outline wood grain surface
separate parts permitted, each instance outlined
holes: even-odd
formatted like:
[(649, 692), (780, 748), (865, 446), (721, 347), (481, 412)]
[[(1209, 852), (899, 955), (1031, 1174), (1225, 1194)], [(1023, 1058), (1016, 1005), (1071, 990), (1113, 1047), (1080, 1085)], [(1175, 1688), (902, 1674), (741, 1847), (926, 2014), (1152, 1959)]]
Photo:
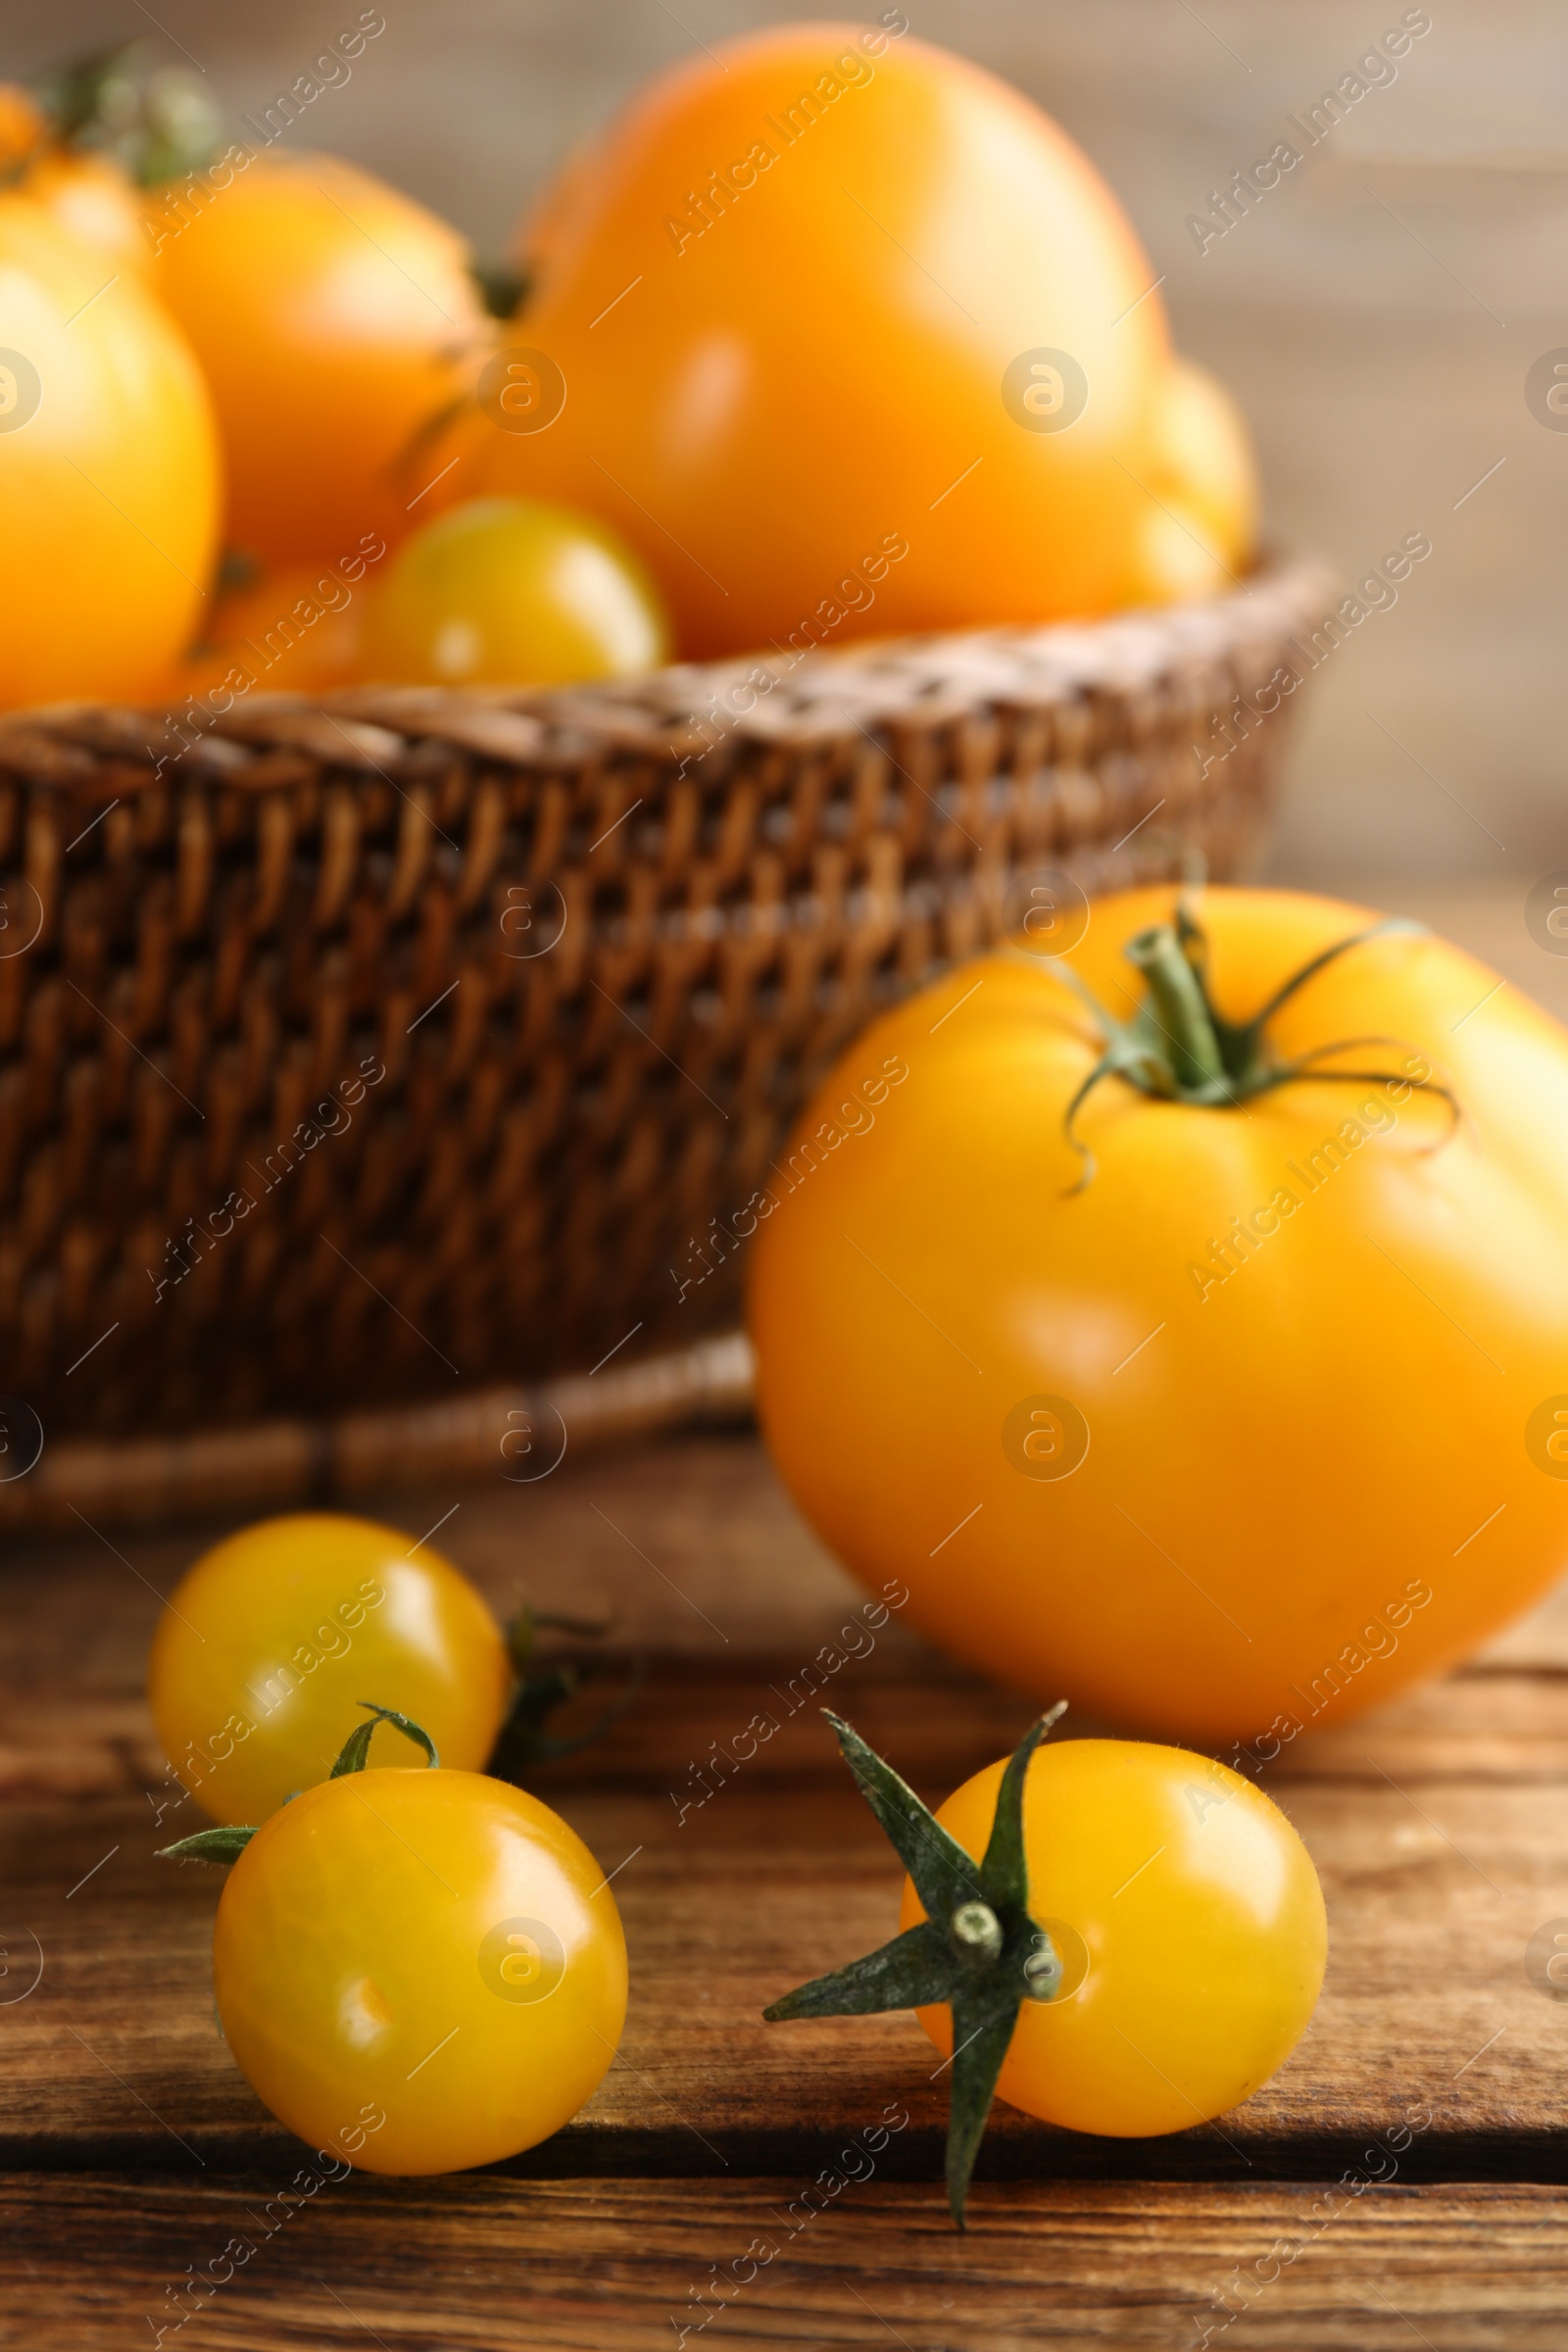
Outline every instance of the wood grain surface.
[[(952, 2233), (939, 2188), (945, 2089), (935, 2054), (907, 2016), (766, 2028), (760, 2010), (783, 1988), (891, 1931), (900, 1873), (845, 1774), (817, 1705), (829, 1697), (933, 1799), (1011, 1742), (1029, 1706), (938, 1658), (891, 1619), (873, 1648), (808, 1700), (800, 1670), (862, 1598), (793, 1516), (753, 1439), (700, 1437), (567, 1468), (533, 1491), (462, 1490), (396, 1506), (413, 1540), (454, 1505), (440, 1540), (503, 1608), (519, 1592), (604, 1618), (612, 1657), (647, 1656), (643, 1693), (600, 1745), (535, 1779), (615, 1877), (634, 1968), (623, 2048), (594, 2101), (556, 2140), (489, 2173), (428, 2182), (319, 2179), (241, 2080), (213, 2024), (208, 1951), (219, 1875), (153, 1859), (191, 1808), (154, 1817), (168, 1794), (139, 1681), (158, 1603), (204, 1535), (33, 1542), (0, 1565), (0, 2343), (78, 2347), (163, 2340), (264, 2351), (364, 2337), (388, 2347), (522, 2345), (604, 2352), (686, 2341), (992, 2351), (1016, 2345), (1245, 2346), (1557, 2346), (1568, 2329), (1568, 2184), (1562, 2113), (1568, 2008), (1533, 1984), (1524, 1957), (1533, 1931), (1568, 1912), (1568, 1600), (1550, 1601), (1462, 1673), (1287, 1750), (1269, 1783), (1312, 1849), (1329, 1900), (1333, 1950), (1323, 2001), (1301, 2047), (1263, 2092), (1215, 2124), (1152, 2143), (1090, 2140), (999, 2107), (981, 2162), (969, 2239)], [(761, 1706), (778, 1734), (699, 1802), (714, 1757)], [(901, 2120), (867, 2178), (842, 2151), (885, 2113)], [(188, 2282), (228, 2261), (234, 2272), (207, 2298)], [(840, 2183), (819, 2213), (801, 2200), (822, 2176)]]

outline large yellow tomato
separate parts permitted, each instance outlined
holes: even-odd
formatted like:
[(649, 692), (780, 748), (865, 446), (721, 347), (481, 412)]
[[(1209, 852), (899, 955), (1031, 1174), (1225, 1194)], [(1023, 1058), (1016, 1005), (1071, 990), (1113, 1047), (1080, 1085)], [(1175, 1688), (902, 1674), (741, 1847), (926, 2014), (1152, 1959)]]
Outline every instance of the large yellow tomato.
[(23, 194), (0, 195), (0, 569), (12, 586), (0, 645), (0, 707), (68, 698), (132, 696), (189, 640), (214, 561), (220, 476), (212, 410), (199, 369), (179, 330), (131, 273), (116, 268)]
[[(1070, 2129), (1112, 2136), (1153, 2135), (1186, 2130), (1243, 2102), (1275, 2073), (1305, 2031), (1321, 1987), (1328, 1939), (1322, 1891), (1312, 1861), (1296, 1831), (1273, 1801), (1236, 1773), (1180, 1749), (1135, 1741), (1067, 1740), (1039, 1751), (1029, 1766), (1021, 1812), (1031, 1916), (1052, 1937), (1063, 1973), (1054, 1998), (1023, 2002), (997, 2085), (1000, 2096), (1032, 2115)], [(936, 1819), (978, 1863), (988, 1849), (1004, 1765), (1002, 1761), (971, 1778), (937, 1811)], [(953, 2050), (951, 2009), (921, 2006), (918, 2020), (941, 2051)], [(913, 1885), (906, 1880), (899, 1925), (906, 1931), (926, 1916)]]
[(347, 162), (319, 154), (239, 150), (207, 174), (199, 198), (178, 187), (150, 196), (148, 217), (155, 252), (148, 278), (189, 335), (213, 385), (230, 474), (228, 538), (248, 553), (279, 563), (340, 555), (371, 530), (392, 543), (454, 494), (420, 438), (473, 376), (475, 348), (489, 333), (460, 235), (426, 210)]
[(1065, 966), (1016, 947), (967, 964), (876, 1022), (851, 1050), (803, 1121), (759, 1214), (750, 1301), (763, 1429), (785, 1482), (822, 1539), (864, 1581), (905, 1580), (912, 1620), (953, 1651), (1030, 1690), (1122, 1722), (1270, 1756), (1306, 1725), (1343, 1718), (1460, 1655), (1544, 1589), (1568, 1557), (1568, 1036), (1471, 957), (1411, 927), (1382, 929), (1322, 963), (1254, 1030), (1247, 1027), (1300, 968), (1374, 921), (1357, 908), (1292, 893), (1211, 889), (1198, 904), (1211, 962), (1205, 1003), (1200, 938), (1175, 929), (1169, 889), (1102, 900)]
[(1111, 193), (1080, 150), (1038, 108), (980, 69), (909, 36), (897, 10), (873, 25), (793, 24), (745, 37), (656, 79), (546, 196), (521, 240), (534, 291), (481, 382), (476, 486), (558, 498), (601, 514), (643, 555), (673, 606), (682, 652), (698, 656), (892, 632), (1103, 612), (1119, 598), (1145, 491), (1138, 479), (1169, 346), (1156, 275)]

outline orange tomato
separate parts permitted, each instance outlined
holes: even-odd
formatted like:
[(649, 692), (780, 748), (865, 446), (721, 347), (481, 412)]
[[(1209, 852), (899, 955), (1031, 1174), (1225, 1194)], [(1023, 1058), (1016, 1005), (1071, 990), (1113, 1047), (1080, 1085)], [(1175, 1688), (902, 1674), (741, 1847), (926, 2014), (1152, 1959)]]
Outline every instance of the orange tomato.
[[(1338, 955), (1281, 1004), (1262, 1033), (1270, 1067), (1322, 1054), (1326, 1070), (1246, 1093), (1226, 1061), (1205, 1100), (1152, 1096), (1124, 1076), (1101, 1077), (1075, 1114), (1091, 1173), (1063, 1133), (1070, 1103), (1098, 1066), (1107, 1029), (1051, 960), (1009, 950), (969, 962), (884, 1016), (856, 1043), (802, 1122), (760, 1211), (749, 1297), (761, 1421), (777, 1468), (817, 1534), (862, 1581), (905, 1580), (910, 1620), (951, 1651), (1035, 1693), (1168, 1738), (1250, 1742), (1264, 1762), (1309, 1724), (1342, 1720), (1467, 1652), (1559, 1575), (1568, 1551), (1568, 1034), (1476, 961), (1433, 936), (1388, 932)], [(1303, 964), (1371, 922), (1362, 909), (1297, 894), (1213, 888), (1200, 901), (1215, 1004), (1242, 1025)], [(1099, 900), (1067, 965), (1121, 1021), (1148, 1003), (1143, 1051), (1184, 1026), (1130, 953), (1171, 918), (1166, 888)]]
[(1103, 612), (1119, 599), (1145, 493), (1138, 483), (1169, 343), (1155, 273), (1106, 184), (1073, 142), (1033, 104), (973, 65), (895, 30), (905, 20), (890, 10), (876, 26), (792, 24), (741, 39), (655, 80), (547, 195), (521, 240), (535, 288), (482, 383), (470, 464), (475, 488), (550, 496), (600, 513), (641, 553), (673, 606), (682, 652), (705, 657), (759, 646)]
[(49, 128), (46, 119), (29, 91), (16, 83), (0, 82), (0, 174), (8, 178), (19, 171), (49, 137)]
[(190, 636), (216, 553), (220, 465), (211, 405), (197, 365), (180, 331), (130, 270), (118, 271), (23, 193), (0, 196), (0, 566), (11, 588), (0, 653), (0, 707), (73, 697), (133, 697)]
[(147, 700), (177, 702), (190, 695), (204, 700), (218, 691), (233, 697), (254, 692), (322, 693), (347, 684), (358, 674), (368, 586), (367, 557), (355, 552), (344, 564), (296, 565), (266, 572), (253, 582), (220, 595), (198, 642), (145, 690)]
[(1175, 360), (1155, 406), (1152, 438), (1143, 479), (1150, 494), (1135, 540), (1124, 592), (1129, 603), (1158, 604), (1226, 591), (1250, 568), (1255, 551), (1259, 499), (1257, 468), (1247, 424), (1233, 397), (1211, 373), (1189, 360)]
[(213, 168), (195, 197), (183, 183), (148, 198), (153, 286), (189, 335), (212, 384), (229, 468), (228, 540), (248, 553), (279, 564), (334, 557), (373, 531), (390, 544), (455, 495), (423, 437), (472, 379), (475, 353), (491, 331), (467, 270), (467, 249), (456, 230), (371, 175), (329, 156), (270, 150)]

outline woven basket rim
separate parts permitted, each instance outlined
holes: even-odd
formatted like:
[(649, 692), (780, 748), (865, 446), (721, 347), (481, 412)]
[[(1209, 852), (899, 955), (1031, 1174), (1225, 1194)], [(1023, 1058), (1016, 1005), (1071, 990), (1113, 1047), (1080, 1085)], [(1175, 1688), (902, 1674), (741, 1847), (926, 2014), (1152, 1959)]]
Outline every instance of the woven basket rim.
[[(713, 746), (699, 714), (746, 681), (768, 677), (748, 710), (726, 712), (722, 739), (737, 746), (791, 744), (873, 726), (911, 722), (927, 728), (979, 708), (1061, 708), (1099, 692), (1120, 695), (1146, 690), (1180, 669), (1222, 662), (1250, 639), (1270, 640), (1302, 626), (1333, 593), (1334, 576), (1322, 560), (1271, 551), (1248, 578), (1221, 596), (1160, 607), (1128, 608), (1099, 618), (869, 638), (796, 655), (777, 649), (705, 662), (680, 662), (633, 677), (556, 688), (361, 685), (324, 694), (250, 692), (230, 710), (186, 721), (199, 731), (177, 754), (182, 778), (283, 790), (296, 779), (286, 754), (357, 773), (397, 768), (416, 744), (436, 742), (527, 769), (595, 758), (694, 761)], [(187, 703), (117, 704), (75, 700), (0, 713), (0, 771), (71, 791), (152, 785), (172, 760), (147, 737), (190, 709)]]

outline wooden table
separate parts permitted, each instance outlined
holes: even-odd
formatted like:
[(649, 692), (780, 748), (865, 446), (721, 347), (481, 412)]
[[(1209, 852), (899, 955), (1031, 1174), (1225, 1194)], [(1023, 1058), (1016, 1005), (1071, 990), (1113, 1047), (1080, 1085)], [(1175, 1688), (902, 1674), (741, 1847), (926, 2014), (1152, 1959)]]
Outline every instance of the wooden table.
[[(1560, 2347), (1568, 2337), (1568, 2006), (1531, 1983), (1524, 1954), (1535, 1930), (1568, 1912), (1568, 1601), (1549, 1605), (1458, 1676), (1286, 1751), (1273, 1783), (1323, 1873), (1333, 1933), (1327, 1986), (1313, 2028), (1278, 2079), (1220, 2124), (1149, 2144), (1081, 2139), (997, 2109), (963, 2238), (949, 2225), (939, 2180), (945, 2097), (933, 2051), (908, 2017), (769, 2029), (759, 2012), (780, 1990), (892, 1932), (900, 1873), (809, 1706), (700, 1807), (693, 1769), (781, 1693), (861, 1596), (807, 1537), (751, 1438), (707, 1436), (565, 1467), (543, 1484), (402, 1498), (394, 1515), (416, 1536), (459, 1501), (440, 1539), (491, 1594), (612, 1612), (615, 1645), (651, 1656), (645, 1694), (604, 1744), (536, 1779), (615, 1876), (634, 1969), (630, 2017), (619, 2057), (584, 2115), (542, 2149), (489, 2172), (419, 2182), (353, 2175), (277, 2209), (305, 2155), (252, 2096), (214, 2029), (208, 1959), (218, 1876), (151, 1858), (183, 1819), (153, 1823), (161, 1771), (139, 1687), (157, 1598), (195, 1552), (202, 1531), (17, 1545), (1, 1574), (0, 1918), (7, 1954), (0, 2027), (0, 2344), (48, 2349), (147, 2344), (185, 2308), (179, 2352), (360, 2344), (607, 2352), (687, 2343), (996, 2352), (1023, 2346), (1295, 2347)], [(893, 1622), (828, 1694), (933, 1799), (1012, 1742), (1028, 1705), (950, 1667)], [(864, 2132), (890, 2108), (908, 2122), (809, 2218), (802, 2194)], [(239, 2236), (256, 2251), (199, 2307), (180, 2283)]]

